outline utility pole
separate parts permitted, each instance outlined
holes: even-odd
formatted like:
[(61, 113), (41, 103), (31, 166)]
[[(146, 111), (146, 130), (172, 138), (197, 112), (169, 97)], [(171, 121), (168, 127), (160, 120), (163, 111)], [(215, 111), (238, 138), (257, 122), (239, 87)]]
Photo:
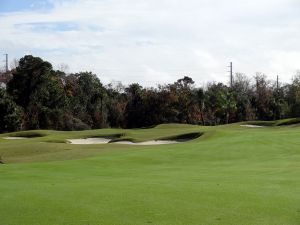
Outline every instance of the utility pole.
[(230, 71), (230, 87), (234, 86), (233, 85), (233, 64), (234, 63), (230, 62), (230, 67), (229, 65), (230, 69), (229, 73)]
[(279, 89), (279, 76), (277, 74), (277, 79), (276, 83), (277, 87), (277, 92)]
[(5, 72), (8, 72), (8, 54), (4, 54), (5, 56)]

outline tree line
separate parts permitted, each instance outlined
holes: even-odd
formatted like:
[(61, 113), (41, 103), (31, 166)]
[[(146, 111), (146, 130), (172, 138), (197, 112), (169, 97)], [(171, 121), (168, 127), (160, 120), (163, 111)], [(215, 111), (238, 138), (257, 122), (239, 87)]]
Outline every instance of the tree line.
[(296, 75), (289, 84), (280, 84), (268, 80), (265, 75), (258, 73), (251, 79), (243, 74), (237, 73), (231, 86), (221, 83), (212, 82), (203, 87), (196, 87), (192, 78), (186, 76), (173, 83), (150, 88), (144, 88), (136, 82), (125, 87), (122, 83), (103, 85), (96, 74), (89, 72), (84, 72), (68, 74), (62, 71), (54, 70), (51, 64), (38, 57), (27, 55), (20, 59), (16, 68), (11, 71), (12, 76), (5, 88), (0, 88), (0, 132), (35, 129), (76, 130), (91, 129), (112, 127), (119, 128), (136, 128), (147, 127), (163, 123), (183, 123), (205, 125), (215, 125), (254, 120), (273, 120), (300, 116), (300, 74)]

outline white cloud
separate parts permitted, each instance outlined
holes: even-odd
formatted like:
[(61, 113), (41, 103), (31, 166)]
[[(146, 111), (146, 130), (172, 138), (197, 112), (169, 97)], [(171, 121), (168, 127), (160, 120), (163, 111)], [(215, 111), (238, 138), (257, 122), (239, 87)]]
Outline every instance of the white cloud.
[[(251, 76), (257, 71), (263, 72), (274, 78), (277, 74), (281, 75), (283, 80), (288, 81), (300, 66), (300, 47), (298, 43), (300, 36), (300, 4), (295, 0), (178, 0), (51, 0), (55, 8), (48, 12), (43, 11), (19, 12), (4, 14), (0, 16), (1, 33), (0, 38), (0, 48), (9, 53), (11, 57), (20, 57), (28, 53), (44, 57), (55, 65), (66, 62), (70, 67), (71, 71), (90, 70), (98, 74), (103, 81), (120, 80), (125, 83), (138, 82), (144, 85), (154, 85), (158, 83), (172, 82), (184, 75), (190, 75), (199, 85), (209, 80), (226, 81), (228, 77), (227, 68), (228, 62), (233, 60), (236, 72), (243, 72)], [(35, 23), (69, 23), (78, 25), (75, 30), (70, 29), (66, 31), (52, 29), (36, 30), (31, 27)], [(16, 24), (25, 24), (22, 28)]]

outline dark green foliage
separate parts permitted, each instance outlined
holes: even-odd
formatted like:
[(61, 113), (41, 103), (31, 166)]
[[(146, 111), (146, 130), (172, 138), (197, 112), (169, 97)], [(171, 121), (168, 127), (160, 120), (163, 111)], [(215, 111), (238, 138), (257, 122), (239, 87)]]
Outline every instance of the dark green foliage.
[(64, 119), (65, 123), (64, 122), (63, 130), (71, 131), (74, 130), (87, 130), (91, 129), (90, 126), (89, 126), (83, 122), (81, 120), (70, 115), (65, 115)]
[(106, 91), (107, 98), (106, 99), (105, 105), (107, 112), (107, 122), (109, 126), (118, 128), (125, 127), (125, 119), (124, 115), (127, 103), (127, 98), (126, 94), (120, 92), (123, 87), (120, 89), (116, 87), (112, 87), (111, 83), (107, 88)]
[(274, 113), (271, 106), (272, 104), (272, 90), (273, 89), (269, 88), (269, 84), (267, 80), (265, 75), (257, 74), (255, 77), (255, 83), (256, 83), (255, 87), (254, 102), (254, 106), (256, 113), (256, 114), (260, 120), (272, 120), (274, 117)]
[(290, 125), (300, 124), (300, 118), (292, 118), (294, 119), (283, 120), (278, 123), (276, 123), (277, 126), (281, 126)]
[(194, 81), (189, 77), (185, 76), (184, 78), (177, 80), (174, 84), (172, 88), (174, 88), (175, 93), (178, 97), (177, 108), (179, 113), (178, 114), (178, 122), (183, 123), (193, 123), (192, 112), (192, 107), (194, 103), (193, 93), (192, 92)]
[(96, 75), (88, 72), (80, 73), (68, 76), (65, 80), (66, 82), (65, 86), (68, 98), (69, 106), (71, 112), (74, 117), (79, 119), (90, 127), (95, 128), (105, 127), (106, 123), (104, 111), (104, 106), (105, 90), (100, 81)]
[(206, 112), (209, 117), (208, 118), (208, 124), (215, 125), (222, 123), (228, 123), (233, 120), (229, 117), (235, 112), (236, 108), (236, 101), (233, 93), (228, 87), (221, 83), (217, 83), (219, 84), (209, 84), (207, 90), (205, 94), (206, 98), (204, 103), (206, 107)]
[(43, 137), (47, 135), (45, 134), (40, 132), (34, 131), (21, 131), (23, 132), (18, 132), (13, 134), (14, 137), (19, 137), (30, 138), (34, 138)]
[(65, 95), (62, 82), (55, 72), (52, 69), (52, 65), (37, 57), (30, 56), (26, 56), (20, 60), (19, 65), (13, 73), (13, 79), (8, 83), (7, 90), (12, 96), (16, 103), (24, 109), (24, 129), (59, 129), (63, 120), (62, 116), (64, 111), (65, 101)]
[(20, 59), (19, 65), (14, 72), (12, 80), (8, 83), (7, 90), (13, 97), (16, 103), (24, 108), (25, 108), (30, 104), (33, 93), (39, 88), (48, 80), (51, 73), (52, 67), (51, 63), (45, 62), (40, 58), (31, 56), (32, 55), (28, 55)]
[(234, 121), (244, 121), (256, 119), (255, 118), (254, 110), (251, 103), (253, 99), (253, 91), (251, 87), (251, 81), (243, 74), (237, 73), (234, 80), (233, 86), (231, 89), (232, 92), (236, 102), (236, 108), (235, 112), (233, 116)]
[(143, 93), (142, 87), (138, 84), (131, 84), (126, 90), (126, 91), (128, 98), (128, 102), (125, 110), (125, 114), (126, 126), (129, 128), (139, 127), (143, 127), (144, 121), (145, 112), (144, 108)]
[(21, 128), (22, 117), (21, 108), (17, 106), (10, 96), (8, 96), (4, 89), (0, 88), (0, 132), (6, 132), (13, 131), (17, 130)]
[(288, 85), (287, 96), (287, 102), (289, 106), (290, 110), (290, 116), (293, 117), (299, 117), (300, 115), (300, 74), (299, 74), (293, 79), (292, 84)]
[(125, 87), (120, 83), (103, 86), (97, 75), (90, 72), (83, 72), (72, 74), (66, 74), (61, 71), (54, 71), (51, 64), (39, 58), (28, 55), (21, 59), (18, 67), (12, 71), (12, 77), (7, 86), (7, 90), (1, 90), (0, 109), (1, 117), (0, 132), (21, 129), (46, 129), (69, 130), (83, 130), (109, 127), (130, 128), (150, 127), (162, 123), (181, 123), (211, 125), (226, 124), (235, 122), (260, 120), (268, 121), (300, 116), (300, 73), (295, 77), (291, 84), (285, 85), (270, 82), (265, 75), (257, 73), (253, 81), (242, 74), (237, 74), (231, 87), (222, 83), (210, 83), (202, 88), (196, 88), (193, 79), (187, 76), (171, 84), (161, 85), (156, 88), (145, 88), (137, 83)]

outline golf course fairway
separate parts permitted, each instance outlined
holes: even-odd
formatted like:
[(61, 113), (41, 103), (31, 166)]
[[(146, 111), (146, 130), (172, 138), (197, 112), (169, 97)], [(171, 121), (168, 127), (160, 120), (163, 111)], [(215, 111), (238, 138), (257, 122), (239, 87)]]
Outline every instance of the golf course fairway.
[[(0, 164), (0, 225), (165, 225), (300, 225), (300, 126), (294, 125), (282, 126), (246, 127), (239, 124), (211, 127), (171, 124), (146, 129), (123, 130), (119, 129), (108, 129), (72, 132), (52, 131), (34, 131), (4, 134), (0, 135), (0, 156), (3, 164)], [(176, 139), (176, 136), (199, 133), (199, 137), (182, 143), (161, 145), (127, 145), (111, 143), (106, 144), (72, 145), (65, 140), (69, 139), (113, 136), (118, 140), (137, 142), (162, 139)], [(29, 137), (25, 139), (8, 140), (3, 137)]]

